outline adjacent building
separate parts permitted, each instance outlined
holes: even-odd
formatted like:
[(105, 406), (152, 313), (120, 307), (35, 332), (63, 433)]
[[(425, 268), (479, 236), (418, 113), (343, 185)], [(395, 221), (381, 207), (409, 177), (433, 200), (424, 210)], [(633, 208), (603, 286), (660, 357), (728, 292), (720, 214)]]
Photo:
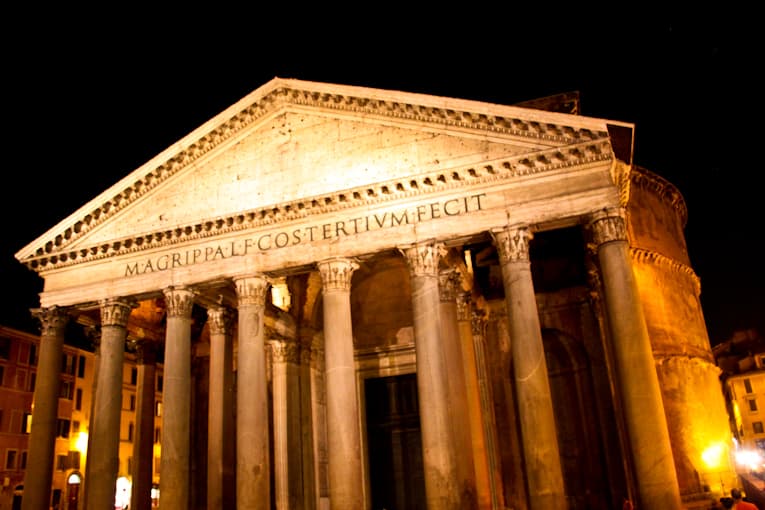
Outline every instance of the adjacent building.
[[(2, 457), (0, 509), (21, 509), (30, 444), (30, 433), (33, 421), (34, 396), (40, 349), (40, 336), (0, 325), (0, 453)], [(59, 366), (59, 389), (55, 421), (54, 452), (50, 493), (50, 506), (61, 510), (83, 508), (82, 502), (88, 449), (88, 437), (96, 362), (95, 352), (64, 344)], [(125, 361), (122, 383), (122, 401), (120, 405), (119, 464), (118, 476), (128, 482), (132, 479), (131, 470), (135, 434), (137, 369), (134, 353), (127, 352)], [(161, 370), (157, 375), (158, 382), (157, 409), (161, 409)], [(161, 416), (155, 418), (157, 451), (159, 448), (159, 431), (161, 427)], [(119, 494), (115, 492), (115, 506), (119, 506)]]
[[(577, 96), (567, 95), (511, 106), (386, 90), (274, 78), (120, 180), (19, 251), (15, 257), (45, 280), (39, 311), (42, 333), (23, 509), (47, 509), (55, 451), (47, 441), (58, 432), (48, 419), (56, 413), (65, 325), (72, 321), (99, 326), (99, 357), (89, 424), (89, 452), (83, 492), (87, 509), (113, 505), (120, 444), (131, 434), (123, 413), (126, 343), (137, 348), (131, 510), (149, 508), (148, 492), (159, 471), (162, 508), (381, 509), (620, 508), (625, 498), (644, 508), (705, 507), (737, 483), (725, 405), (699, 299), (700, 283), (691, 266), (683, 232), (688, 213), (682, 196), (670, 182), (633, 162), (634, 124), (579, 115)], [(157, 410), (156, 359), (162, 358), (161, 431), (146, 417)], [(152, 447), (161, 436), (160, 465)]]
[(714, 346), (713, 352), (722, 372), (721, 379), (723, 384), (731, 427), (738, 446), (742, 468), (762, 472), (765, 461), (765, 339), (755, 330), (743, 330), (737, 332), (729, 339)]

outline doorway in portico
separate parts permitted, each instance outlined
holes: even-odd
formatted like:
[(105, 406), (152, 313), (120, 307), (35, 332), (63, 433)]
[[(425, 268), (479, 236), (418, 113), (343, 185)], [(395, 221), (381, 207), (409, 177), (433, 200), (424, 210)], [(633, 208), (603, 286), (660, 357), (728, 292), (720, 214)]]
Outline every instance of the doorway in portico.
[(422, 454), (416, 373), (395, 376), (365, 379), (366, 419), (372, 510), (425, 510), (426, 506)]

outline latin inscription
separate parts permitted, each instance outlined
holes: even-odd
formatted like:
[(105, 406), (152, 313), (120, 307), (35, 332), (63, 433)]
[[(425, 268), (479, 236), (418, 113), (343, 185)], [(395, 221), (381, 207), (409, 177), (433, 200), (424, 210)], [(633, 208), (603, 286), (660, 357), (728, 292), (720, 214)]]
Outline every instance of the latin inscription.
[(126, 265), (125, 276), (132, 276), (169, 270), (176, 268), (247, 255), (256, 252), (264, 252), (302, 244), (323, 241), (365, 233), (366, 232), (419, 223), (436, 219), (463, 215), (481, 211), (484, 205), (482, 201), (486, 195), (482, 193), (417, 206), (412, 208), (358, 217), (346, 220), (303, 227), (296, 229), (265, 233), (255, 237), (235, 240), (224, 244), (169, 253)]

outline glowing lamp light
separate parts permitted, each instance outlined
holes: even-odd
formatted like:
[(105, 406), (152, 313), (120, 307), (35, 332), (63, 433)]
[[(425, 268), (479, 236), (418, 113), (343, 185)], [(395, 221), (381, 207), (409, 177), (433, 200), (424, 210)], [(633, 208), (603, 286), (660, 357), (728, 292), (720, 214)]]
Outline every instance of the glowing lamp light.
[(80, 432), (76, 440), (75, 447), (76, 450), (84, 453), (87, 451), (88, 439), (88, 432)]
[(723, 464), (723, 458), (725, 450), (722, 444), (717, 443), (710, 446), (702, 452), (701, 456), (704, 463), (709, 469), (713, 469), (721, 467)]
[(751, 470), (757, 470), (762, 465), (763, 461), (762, 457), (757, 451), (743, 449), (736, 452), (736, 463), (746, 466)]

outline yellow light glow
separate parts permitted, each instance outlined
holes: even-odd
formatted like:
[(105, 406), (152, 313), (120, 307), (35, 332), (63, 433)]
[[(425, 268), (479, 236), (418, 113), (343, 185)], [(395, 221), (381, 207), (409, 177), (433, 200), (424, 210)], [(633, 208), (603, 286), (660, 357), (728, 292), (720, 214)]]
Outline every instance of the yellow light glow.
[(723, 457), (725, 450), (724, 446), (719, 443), (711, 445), (702, 452), (701, 457), (708, 469), (716, 469), (721, 467), (723, 463)]
[(737, 451), (735, 455), (737, 463), (743, 465), (747, 466), (751, 470), (759, 470), (763, 463), (762, 457), (757, 451), (749, 450), (742, 449)]
[(88, 440), (88, 432), (79, 432), (75, 445), (75, 449), (80, 452), (84, 454), (87, 450)]

